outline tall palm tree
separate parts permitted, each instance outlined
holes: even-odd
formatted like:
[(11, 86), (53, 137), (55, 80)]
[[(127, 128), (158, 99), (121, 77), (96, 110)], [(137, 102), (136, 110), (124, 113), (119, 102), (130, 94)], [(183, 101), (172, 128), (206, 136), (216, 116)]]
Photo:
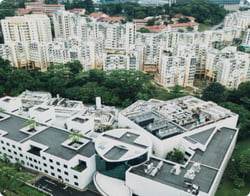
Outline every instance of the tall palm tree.
[(84, 134), (76, 132), (72, 132), (69, 136), (69, 139), (73, 140), (71, 141), (75, 143), (75, 142), (79, 142), (80, 138), (84, 136), (82, 135)]

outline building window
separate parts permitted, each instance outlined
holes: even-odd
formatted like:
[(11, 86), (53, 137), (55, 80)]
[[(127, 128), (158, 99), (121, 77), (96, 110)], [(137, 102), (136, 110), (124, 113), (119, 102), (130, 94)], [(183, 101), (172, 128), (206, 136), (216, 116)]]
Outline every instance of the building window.
[(51, 175), (54, 176), (55, 176), (55, 173), (51, 172)]
[(73, 183), (77, 186), (80, 185), (76, 182)]
[(45, 160), (47, 159), (43, 156), (42, 159)]
[(4, 144), (4, 141), (1, 140), (1, 143)]
[(35, 167), (38, 171), (38, 167), (36, 166)]
[(74, 178), (77, 179), (78, 179), (78, 176), (74, 175)]
[(46, 173), (48, 173), (48, 171), (46, 170), (43, 171)]
[(9, 150), (8, 148), (8, 152), (11, 152), (10, 148)]
[(21, 148), (19, 146), (18, 149), (19, 150), (21, 151)]
[(16, 148), (15, 145), (12, 145), (13, 148)]
[(9, 145), (11, 144), (7, 143), (6, 142), (7, 146), (11, 146)]
[(58, 165), (60, 165), (60, 163), (58, 162), (55, 163)]
[(61, 172), (61, 169), (57, 169), (58, 172)]
[(17, 154), (17, 152), (13, 151), (16, 156)]
[(37, 160), (34, 159), (34, 162), (37, 163)]
[(47, 167), (47, 164), (46, 163), (42, 164), (46, 167)]
[(65, 178), (65, 181), (69, 182), (69, 179)]
[(3, 147), (2, 146), (3, 150), (7, 150), (5, 149), (7, 148)]
[(49, 167), (53, 170), (55, 168), (52, 166)]
[(64, 168), (67, 168), (67, 165), (64, 164)]
[(64, 174), (67, 175), (68, 175), (68, 172), (65, 171)]
[(49, 159), (49, 162), (53, 163), (53, 160), (51, 159)]
[(32, 161), (32, 159), (33, 158), (29, 157), (29, 160)]

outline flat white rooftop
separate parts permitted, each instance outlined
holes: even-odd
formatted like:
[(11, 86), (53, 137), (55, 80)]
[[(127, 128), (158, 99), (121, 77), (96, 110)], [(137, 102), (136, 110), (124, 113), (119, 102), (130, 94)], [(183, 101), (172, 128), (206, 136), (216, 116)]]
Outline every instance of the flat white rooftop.
[(121, 114), (126, 117), (132, 121), (136, 124), (148, 131), (160, 139), (164, 139), (181, 133), (187, 131), (192, 130), (205, 125), (236, 115), (229, 110), (219, 106), (212, 102), (207, 102), (192, 96), (187, 96), (167, 101), (163, 101), (154, 99), (147, 101), (140, 100), (134, 103), (122, 111)]
[(129, 129), (116, 129), (102, 133), (96, 140), (95, 143), (95, 147), (96, 151), (101, 157), (107, 161), (112, 162), (118, 162), (132, 159), (142, 155), (149, 151), (151, 151), (152, 145), (152, 143), (150, 139), (146, 136), (140, 133), (135, 130)]

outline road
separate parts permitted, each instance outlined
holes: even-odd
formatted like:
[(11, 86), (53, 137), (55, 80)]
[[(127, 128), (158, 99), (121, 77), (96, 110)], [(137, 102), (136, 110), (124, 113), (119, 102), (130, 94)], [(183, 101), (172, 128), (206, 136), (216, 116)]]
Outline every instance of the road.
[(101, 195), (88, 190), (83, 192), (81, 191), (79, 191), (70, 187), (66, 187), (65, 184), (60, 183), (47, 177), (41, 177), (35, 184), (35, 186), (40, 188), (50, 193), (54, 196), (99, 196)]

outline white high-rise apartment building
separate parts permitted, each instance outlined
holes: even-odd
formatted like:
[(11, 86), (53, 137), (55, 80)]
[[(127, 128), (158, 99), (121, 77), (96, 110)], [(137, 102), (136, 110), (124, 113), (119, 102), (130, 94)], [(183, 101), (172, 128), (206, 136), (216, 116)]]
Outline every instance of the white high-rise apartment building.
[(112, 24), (106, 24), (106, 28), (105, 43), (105, 48), (110, 49), (124, 49), (125, 47), (124, 42), (125, 44), (125, 37), (126, 29), (123, 25), (116, 23)]
[(238, 87), (241, 82), (249, 81), (250, 79), (250, 74), (249, 62), (250, 64), (249, 58), (249, 54), (236, 51), (236, 48), (232, 47), (227, 47), (221, 51), (217, 50), (210, 50), (207, 55), (206, 64), (206, 77), (208, 77), (220, 83), (228, 88), (234, 89)]
[(30, 63), (29, 62), (28, 45), (28, 43), (26, 42), (12, 42), (8, 44), (11, 50), (11, 56), (13, 66), (16, 67), (20, 68), (23, 67), (29, 67)]
[(127, 69), (127, 65), (128, 61), (127, 56), (123, 54), (104, 54), (103, 59), (103, 70), (108, 70), (123, 69)]
[(134, 45), (136, 40), (136, 27), (135, 23), (128, 22), (125, 26), (126, 26), (125, 39), (125, 45), (126, 49), (129, 49), (131, 45)]
[(50, 20), (46, 15), (27, 15), (23, 16), (7, 17), (5, 19), (1, 20), (1, 24), (5, 43), (14, 42), (36, 41), (43, 42), (47, 42), (52, 41), (51, 27)]
[(249, 69), (249, 54), (244, 53), (240, 52), (236, 52), (226, 51), (221, 57), (218, 62), (218, 67), (217, 82), (218, 82), (227, 87), (227, 88), (234, 89), (238, 88), (239, 84), (246, 81), (250, 79), (250, 78), (247, 78), (247, 74)]
[(11, 57), (11, 50), (9, 46), (10, 45), (4, 44), (0, 44), (0, 56), (4, 59), (6, 59), (10, 61), (12, 60)]
[(176, 85), (185, 86), (192, 86), (194, 81), (195, 70), (196, 64), (196, 59), (194, 56), (190, 55), (185, 55), (187, 56), (162, 56), (160, 67), (160, 83), (165, 86), (167, 87)]
[(38, 68), (42, 71), (46, 71), (48, 66), (50, 64), (47, 57), (47, 48), (45, 43), (35, 42), (29, 42), (28, 44), (29, 58), (31, 65), (34, 68)]
[(250, 29), (247, 29), (244, 33), (244, 34), (243, 38), (242, 43), (250, 46)]
[(58, 38), (68, 39), (69, 37), (76, 36), (77, 32), (77, 25), (79, 21), (79, 16), (73, 13), (71, 13), (67, 11), (62, 11), (60, 10), (53, 14), (53, 20), (55, 32), (55, 37)]
[(242, 30), (247, 28), (250, 23), (250, 10), (246, 10), (248, 11), (239, 11), (228, 14), (225, 18), (224, 22), (224, 26), (227, 27), (238, 27), (242, 29)]

